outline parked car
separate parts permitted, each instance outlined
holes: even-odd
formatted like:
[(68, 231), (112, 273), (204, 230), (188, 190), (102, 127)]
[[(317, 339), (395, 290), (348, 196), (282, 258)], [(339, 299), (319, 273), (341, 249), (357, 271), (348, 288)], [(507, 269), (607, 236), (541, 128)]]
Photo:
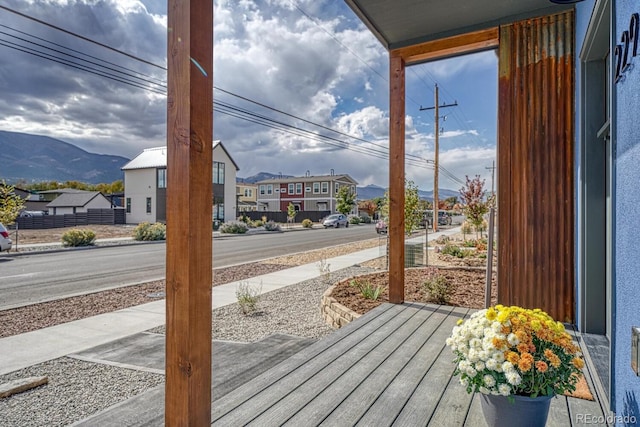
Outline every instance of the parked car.
[(12, 241), (9, 237), (9, 233), (2, 223), (0, 223), (0, 252), (4, 251), (8, 251), (11, 250), (12, 245)]
[(342, 214), (332, 214), (325, 218), (323, 222), (323, 225), (325, 228), (332, 227), (338, 228), (342, 226), (347, 227), (349, 226), (348, 220), (346, 216)]
[(377, 234), (386, 234), (387, 232), (387, 225), (385, 221), (381, 219), (380, 219), (376, 222), (375, 227), (375, 229)]
[[(438, 213), (438, 225), (452, 225), (452, 218), (445, 211), (439, 210)], [(422, 227), (429, 226), (427, 227), (432, 227), (433, 223), (433, 211), (426, 211), (421, 222)]]

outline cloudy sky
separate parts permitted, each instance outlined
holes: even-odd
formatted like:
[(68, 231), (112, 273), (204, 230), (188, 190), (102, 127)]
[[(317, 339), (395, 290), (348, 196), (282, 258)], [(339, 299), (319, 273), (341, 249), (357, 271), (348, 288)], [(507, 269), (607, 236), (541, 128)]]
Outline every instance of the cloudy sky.
[[(362, 185), (388, 186), (388, 54), (342, 0), (214, 0), (214, 110), (214, 139), (221, 139), (240, 168), (238, 176), (247, 177), (262, 171), (290, 175), (348, 173)], [(54, 137), (95, 153), (114, 154), (132, 158), (145, 148), (166, 145), (166, 0), (3, 0), (0, 10), (0, 130), (38, 134)], [(466, 176), (481, 175), (490, 187), (490, 167), (495, 158), (497, 87), (497, 57), (493, 51), (410, 67), (407, 72), (407, 178), (415, 181), (420, 189), (431, 190), (433, 185), (434, 134), (433, 111), (420, 111), (420, 107), (434, 106), (434, 84), (439, 84), (441, 104), (458, 102), (458, 106), (441, 110), (440, 163), (445, 169), (440, 176), (440, 187), (457, 190)]]

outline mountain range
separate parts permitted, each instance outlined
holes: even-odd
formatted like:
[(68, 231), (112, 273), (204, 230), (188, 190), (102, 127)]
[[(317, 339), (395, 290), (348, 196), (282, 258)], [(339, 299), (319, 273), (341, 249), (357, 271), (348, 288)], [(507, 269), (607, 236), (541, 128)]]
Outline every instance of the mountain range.
[[(74, 145), (54, 138), (37, 135), (4, 131), (0, 131), (0, 180), (5, 180), (9, 183), (16, 183), (22, 180), (28, 183), (46, 181), (78, 181), (91, 184), (108, 183), (123, 179), (124, 175), (121, 169), (130, 159), (120, 156), (90, 153)], [(385, 188), (375, 185), (357, 186), (358, 199), (364, 200), (384, 197)], [(292, 175), (273, 174), (268, 172), (262, 172), (246, 178), (237, 178), (237, 182), (255, 183), (259, 181), (275, 178), (292, 177)], [(439, 189), (439, 198), (459, 197), (459, 192), (447, 189)], [(422, 199), (433, 200), (433, 191), (425, 191), (420, 190), (419, 194)]]
[(24, 179), (27, 183), (43, 181), (79, 181), (91, 184), (108, 183), (123, 179), (124, 175), (120, 168), (130, 160), (125, 157), (90, 153), (72, 144), (50, 137), (14, 132), (0, 131), (0, 179), (4, 179), (9, 183), (14, 183)]

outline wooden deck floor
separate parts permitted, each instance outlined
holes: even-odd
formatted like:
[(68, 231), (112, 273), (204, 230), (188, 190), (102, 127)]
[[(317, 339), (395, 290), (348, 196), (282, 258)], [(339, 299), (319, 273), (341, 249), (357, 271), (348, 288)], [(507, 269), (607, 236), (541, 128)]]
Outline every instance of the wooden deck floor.
[[(470, 314), (470, 309), (441, 306), (406, 303), (401, 305), (385, 304), (325, 338), (310, 346), (246, 384), (212, 403), (212, 425), (221, 426), (253, 425), (258, 426), (310, 426), (315, 425), (338, 426), (426, 426), (454, 426), (485, 427), (478, 398), (467, 394), (453, 373), (452, 353), (445, 342), (457, 320)], [(561, 396), (553, 399), (547, 427), (561, 427), (584, 425), (586, 420), (594, 421), (594, 417), (603, 416), (601, 405), (597, 402)]]

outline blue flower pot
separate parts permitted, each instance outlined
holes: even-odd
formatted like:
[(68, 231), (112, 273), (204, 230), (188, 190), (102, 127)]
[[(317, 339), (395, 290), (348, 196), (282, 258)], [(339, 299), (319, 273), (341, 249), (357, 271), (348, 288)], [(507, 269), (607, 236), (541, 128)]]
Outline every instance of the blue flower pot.
[(486, 421), (489, 427), (544, 427), (546, 423), (552, 396), (542, 396), (534, 398), (514, 395), (512, 403), (506, 396), (500, 396), (480, 394), (481, 407)]

